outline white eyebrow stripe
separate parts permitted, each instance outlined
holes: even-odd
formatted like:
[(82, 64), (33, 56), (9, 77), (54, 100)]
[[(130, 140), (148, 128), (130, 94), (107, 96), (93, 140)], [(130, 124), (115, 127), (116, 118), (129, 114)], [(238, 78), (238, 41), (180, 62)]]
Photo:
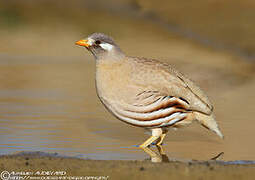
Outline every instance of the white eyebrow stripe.
[(100, 46), (104, 49), (108, 51), (111, 51), (113, 47), (111, 44), (105, 43), (101, 43)]

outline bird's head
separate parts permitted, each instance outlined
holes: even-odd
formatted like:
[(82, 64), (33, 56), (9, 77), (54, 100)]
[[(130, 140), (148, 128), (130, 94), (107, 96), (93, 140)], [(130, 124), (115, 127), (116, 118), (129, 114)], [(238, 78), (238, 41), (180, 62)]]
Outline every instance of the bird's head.
[(92, 53), (96, 59), (101, 59), (105, 58), (105, 59), (109, 58), (113, 58), (115, 59), (120, 57), (124, 55), (120, 48), (115, 43), (112, 38), (102, 33), (93, 33), (85, 39), (77, 41), (75, 44), (84, 47)]

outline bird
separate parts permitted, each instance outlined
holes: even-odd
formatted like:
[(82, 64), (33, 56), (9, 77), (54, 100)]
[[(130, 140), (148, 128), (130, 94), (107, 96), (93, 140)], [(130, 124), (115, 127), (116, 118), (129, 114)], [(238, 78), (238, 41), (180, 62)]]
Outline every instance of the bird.
[(144, 128), (151, 132), (151, 136), (138, 147), (145, 148), (155, 143), (161, 145), (167, 133), (170, 128), (178, 129), (194, 122), (198, 122), (199, 124), (215, 133), (222, 138), (224, 138), (215, 119), (213, 111), (213, 106), (207, 95), (191, 80), (169, 64), (161, 62), (159, 60), (141, 57), (134, 57), (126, 55), (110, 36), (100, 33), (93, 33), (86, 38), (78, 41), (75, 44), (86, 48), (94, 56), (96, 67), (96, 76), (95, 78), (97, 95), (102, 103), (106, 108), (110, 112), (118, 119), (128, 124)]

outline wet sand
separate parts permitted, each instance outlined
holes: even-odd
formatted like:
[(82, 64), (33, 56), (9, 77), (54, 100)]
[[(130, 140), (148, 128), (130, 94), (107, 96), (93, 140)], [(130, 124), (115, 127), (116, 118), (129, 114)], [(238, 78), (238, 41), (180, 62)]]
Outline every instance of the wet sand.
[[(152, 163), (149, 161), (122, 161), (118, 160), (114, 161), (112, 160), (107, 161), (97, 160), (87, 160), (75, 158), (61, 157), (54, 155), (39, 153), (11, 155), (0, 156), (0, 171), (17, 172), (31, 172), (29, 176), (34, 177), (36, 172), (46, 173), (50, 171), (53, 175), (39, 175), (42, 177), (62, 177), (66, 176), (73, 177), (79, 177), (92, 176), (103, 179), (123, 180), (140, 179), (152, 180), (157, 179), (169, 179), (174, 180), (185, 179), (194, 180), (192, 179), (200, 180), (205, 179), (210, 180), (210, 179), (239, 180), (245, 180), (254, 179), (255, 175), (254, 164), (239, 165), (231, 164), (226, 165), (226, 162), (214, 161), (189, 161), (185, 162), (171, 161), (167, 163)], [(53, 174), (61, 171), (62, 175)]]

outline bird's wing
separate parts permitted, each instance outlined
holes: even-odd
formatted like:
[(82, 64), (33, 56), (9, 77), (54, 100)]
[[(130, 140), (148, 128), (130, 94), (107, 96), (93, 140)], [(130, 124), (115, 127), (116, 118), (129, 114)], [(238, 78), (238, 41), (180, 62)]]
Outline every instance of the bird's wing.
[[(180, 99), (184, 99), (189, 106), (189, 110), (197, 111), (208, 115), (212, 113), (213, 107), (210, 102), (208, 98), (202, 90), (189, 79), (169, 65), (164, 63), (159, 62), (155, 60), (142, 58), (136, 58), (133, 62), (136, 68), (133, 69), (137, 72), (132, 73), (134, 80), (138, 86), (148, 86), (153, 87), (153, 91), (159, 91), (159, 92), (168, 96), (172, 96)], [(138, 77), (136, 77), (139, 71), (143, 71), (143, 76), (149, 78), (144, 78), (140, 81)], [(142, 70), (146, 68), (146, 71)]]
[[(169, 76), (171, 76), (172, 81), (176, 82), (170, 84), (176, 87), (170, 89), (176, 89), (176, 91), (174, 93), (176, 97), (176, 95), (182, 97), (188, 101), (190, 105), (190, 110), (197, 111), (208, 115), (212, 113), (213, 109), (213, 107), (210, 101), (207, 96), (195, 83), (185, 76), (179, 72), (168, 65), (169, 71)], [(179, 88), (180, 90), (177, 89)]]

